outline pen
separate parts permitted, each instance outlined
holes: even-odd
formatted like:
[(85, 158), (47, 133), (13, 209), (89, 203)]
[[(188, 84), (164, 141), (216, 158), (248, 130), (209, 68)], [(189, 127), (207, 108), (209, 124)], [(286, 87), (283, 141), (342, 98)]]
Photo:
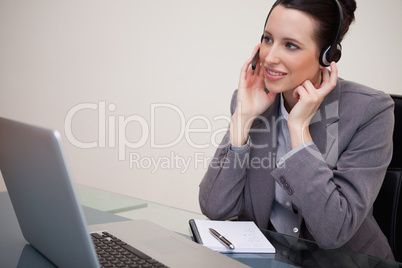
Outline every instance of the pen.
[(215, 230), (211, 228), (209, 228), (210, 231), (213, 236), (228, 248), (232, 250), (235, 248), (233, 244), (223, 236), (220, 234)]

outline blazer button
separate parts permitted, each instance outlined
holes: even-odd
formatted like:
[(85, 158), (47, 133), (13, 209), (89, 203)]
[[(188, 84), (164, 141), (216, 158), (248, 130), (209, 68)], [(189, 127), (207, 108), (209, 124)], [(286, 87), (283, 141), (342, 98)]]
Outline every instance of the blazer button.
[(289, 183), (284, 183), (284, 189), (287, 190), (290, 188), (288, 184)]
[(285, 177), (281, 176), (280, 178), (280, 182), (283, 184), (287, 182), (286, 181)]
[(294, 192), (292, 188), (289, 188), (287, 191), (287, 192), (289, 195), (293, 195)]

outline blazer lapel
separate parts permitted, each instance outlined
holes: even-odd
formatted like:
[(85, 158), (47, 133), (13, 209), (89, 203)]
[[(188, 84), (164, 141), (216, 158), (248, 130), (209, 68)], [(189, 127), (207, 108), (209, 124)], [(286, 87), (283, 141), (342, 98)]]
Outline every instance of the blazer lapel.
[(275, 190), (275, 181), (271, 175), (271, 171), (276, 167), (277, 139), (277, 126), (280, 98), (279, 94), (272, 105), (258, 118), (254, 121), (252, 127), (253, 131), (250, 133), (251, 145), (253, 148), (250, 152), (250, 168), (247, 175), (249, 180), (251, 201), (253, 210), (257, 225), (262, 228), (268, 228), (269, 214), (262, 211), (269, 211), (274, 200)]
[(337, 85), (326, 97), (321, 105), (319, 109), (314, 116), (310, 124), (310, 133), (314, 142), (320, 151), (324, 159), (328, 165), (332, 167), (332, 168), (336, 166), (337, 160), (339, 155), (338, 148), (338, 132), (339, 110), (339, 99), (340, 91), (339, 80)]

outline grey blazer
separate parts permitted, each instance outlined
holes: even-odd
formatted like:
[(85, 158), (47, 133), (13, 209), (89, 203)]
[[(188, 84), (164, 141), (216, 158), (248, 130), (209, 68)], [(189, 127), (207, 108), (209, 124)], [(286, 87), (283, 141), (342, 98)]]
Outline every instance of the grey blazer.
[[(294, 211), (303, 222), (300, 236), (315, 241), (323, 249), (344, 247), (350, 250), (380, 257), (394, 259), (386, 238), (380, 229), (372, 214), (373, 204), (380, 189), (392, 154), (392, 137), (394, 122), (392, 99), (386, 94), (346, 80), (338, 79), (337, 85), (326, 97), (311, 122), (310, 127), (313, 143), (303, 148), (276, 167), (275, 162), (277, 139), (277, 127), (279, 108), (279, 95), (272, 106), (253, 122), (249, 136), (251, 144), (248, 148), (238, 154), (230, 149), (229, 131), (224, 137), (200, 185), (199, 199), (202, 212), (211, 219), (225, 220), (236, 216), (241, 220), (253, 220), (261, 228), (268, 228), (271, 209), (275, 196), (275, 180), (285, 189), (292, 203)], [(236, 90), (231, 101), (231, 114), (236, 108)]]

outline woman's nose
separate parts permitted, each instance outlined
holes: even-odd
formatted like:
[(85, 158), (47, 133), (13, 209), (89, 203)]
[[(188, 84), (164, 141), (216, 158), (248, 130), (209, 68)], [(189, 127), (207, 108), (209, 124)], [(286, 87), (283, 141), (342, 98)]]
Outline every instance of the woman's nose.
[(268, 64), (276, 64), (280, 62), (279, 48), (277, 46), (273, 45), (272, 45), (267, 48), (266, 49), (267, 52), (264, 59), (264, 62)]

